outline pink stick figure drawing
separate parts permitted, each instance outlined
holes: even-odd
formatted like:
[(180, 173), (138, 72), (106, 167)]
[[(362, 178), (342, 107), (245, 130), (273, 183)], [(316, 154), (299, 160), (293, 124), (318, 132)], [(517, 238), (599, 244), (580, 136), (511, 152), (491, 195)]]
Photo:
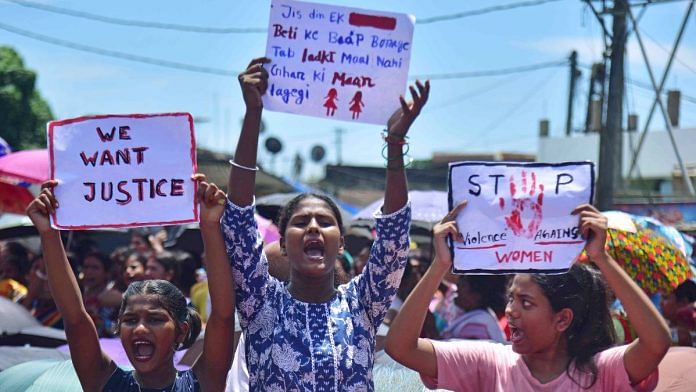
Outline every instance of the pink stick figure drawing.
[[(526, 171), (522, 171), (521, 186), (521, 192), (518, 194), (517, 186), (513, 176), (510, 177), (510, 196), (512, 209), (509, 215), (505, 217), (505, 221), (508, 228), (511, 229), (514, 235), (529, 238), (533, 238), (541, 223), (543, 218), (542, 213), (544, 184), (538, 184), (539, 194), (534, 198), (537, 189), (536, 174), (531, 172), (531, 186), (527, 188), (527, 175)], [(499, 203), (501, 209), (505, 210), (505, 200), (501, 197)], [(523, 214), (525, 219), (529, 219), (528, 223), (523, 223)]]
[(335, 101), (338, 101), (337, 94), (338, 96), (337, 91), (335, 88), (331, 88), (328, 92), (327, 94), (325, 103), (322, 105), (327, 108), (326, 109), (326, 115), (329, 116), (334, 116), (337, 106)]
[(351, 105), (349, 109), (352, 113), (352, 119), (356, 119), (359, 118), (359, 115), (362, 111), (362, 107), (366, 106), (363, 104), (362, 99), (362, 93), (361, 91), (357, 91), (354, 96), (350, 102)]

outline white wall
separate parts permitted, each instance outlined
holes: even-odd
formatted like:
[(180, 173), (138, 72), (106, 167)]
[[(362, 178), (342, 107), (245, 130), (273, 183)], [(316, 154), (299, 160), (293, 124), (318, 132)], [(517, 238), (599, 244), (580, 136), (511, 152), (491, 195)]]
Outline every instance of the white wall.
[[(592, 133), (569, 137), (547, 138), (540, 138), (537, 157), (538, 162), (553, 162), (590, 160), (598, 164), (599, 152), (599, 134)], [(672, 178), (672, 171), (679, 166), (668, 134), (666, 131), (647, 132), (639, 157), (638, 166), (643, 178)], [(673, 131), (676, 142), (682, 159), (686, 165), (696, 165), (696, 128), (690, 129), (677, 129)], [(623, 172), (626, 177), (632, 157), (629, 146), (629, 132), (624, 132), (623, 139)], [(630, 136), (633, 140), (633, 145), (637, 146), (640, 132), (633, 132)], [(634, 170), (634, 179), (637, 174)]]

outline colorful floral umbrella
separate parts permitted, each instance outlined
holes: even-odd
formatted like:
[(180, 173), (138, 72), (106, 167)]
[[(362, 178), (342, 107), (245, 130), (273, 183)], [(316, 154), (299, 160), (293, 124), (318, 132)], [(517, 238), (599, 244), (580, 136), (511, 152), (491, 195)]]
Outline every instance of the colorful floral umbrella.
[[(606, 246), (608, 252), (647, 293), (651, 295), (660, 292), (665, 293), (670, 292), (680, 284), (692, 276), (687, 259), (680, 250), (656, 232), (638, 225), (635, 233), (620, 230), (608, 229), (608, 234)], [(580, 261), (586, 262), (588, 258), (584, 251), (579, 257)]]
[(691, 258), (693, 250), (692, 246), (682, 233), (678, 231), (675, 227), (663, 224), (661, 221), (653, 217), (638, 216), (634, 216), (635, 223), (640, 226), (654, 231), (676, 247), (684, 254), (687, 259)]

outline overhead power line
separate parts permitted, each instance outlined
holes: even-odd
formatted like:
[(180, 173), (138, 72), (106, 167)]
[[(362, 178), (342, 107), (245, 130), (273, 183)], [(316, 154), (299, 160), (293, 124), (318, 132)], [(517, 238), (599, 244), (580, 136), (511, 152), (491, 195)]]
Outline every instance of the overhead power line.
[(443, 104), (429, 104), (424, 111), (424, 113), (430, 113), (444, 109), (453, 105), (457, 105), (463, 102), (481, 95), (493, 92), (497, 89), (524, 78), (525, 74), (514, 74), (508, 76), (502, 80), (497, 80), (493, 83), (491, 83), (479, 89), (455, 96), (448, 99)]
[(427, 80), (460, 79), (478, 77), (497, 76), (518, 73), (535, 71), (542, 69), (568, 65), (568, 59), (557, 61), (545, 62), (521, 66), (498, 69), (449, 73), (414, 75), (408, 78), (412, 80), (418, 79)]
[(221, 34), (237, 34), (260, 33), (265, 33), (269, 30), (266, 28), (220, 28), (199, 26), (143, 21), (118, 18), (55, 6), (47, 4), (24, 0), (4, 0), (21, 6), (64, 15), (106, 23), (110, 24), (137, 27), (171, 30), (175, 30), (187, 32)]
[(488, 7), (467, 11), (436, 16), (427, 18), (417, 19), (416, 24), (427, 24), (475, 16), (518, 8), (528, 7), (541, 5), (547, 3), (561, 1), (559, 0), (531, 0), (529, 1), (524, 1)]
[[(627, 82), (645, 90), (648, 90), (654, 93), (655, 89), (649, 84), (648, 83), (630, 79), (626, 79)], [(680, 92), (681, 94), (681, 99), (688, 101), (692, 103), (696, 103), (696, 97), (693, 97), (682, 92)], [(661, 95), (666, 95), (669, 93), (665, 90), (663, 90)]]
[(554, 78), (559, 70), (555, 70), (551, 76), (543, 78), (536, 84), (515, 104), (504, 114), (496, 117), (492, 122), (479, 133), (475, 139), (489, 134), (510, 119), (513, 115), (531, 101), (531, 98), (542, 91)]
[[(665, 47), (654, 38), (650, 35), (644, 30), (640, 32), (648, 38), (657, 46), (667, 54), (671, 54), (671, 51)], [(691, 66), (684, 61), (683, 62), (675, 52), (674, 59), (687, 69), (692, 72), (696, 74), (696, 69)]]
[(640, 7), (649, 5), (664, 4), (687, 1), (689, 0), (645, 0), (643, 1), (638, 1), (628, 4), (632, 7)]
[[(268, 28), (222, 28), (188, 25), (156, 22), (118, 18), (46, 4), (28, 0), (4, 0), (20, 6), (64, 15), (116, 25), (179, 31), (199, 33), (222, 34), (240, 34), (263, 33), (267, 32)], [(488, 7), (426, 18), (417, 19), (416, 24), (428, 24), (480, 15), (513, 9), (541, 5), (547, 3), (561, 1), (559, 0), (530, 0)]]
[[(94, 54), (164, 67), (194, 72), (224, 76), (236, 76), (240, 73), (217, 68), (207, 67), (171, 61), (100, 48), (52, 37), (15, 27), (4, 23), (0, 23), (0, 29), (35, 40), (71, 49)], [(545, 68), (555, 67), (567, 64), (567, 60), (549, 62), (501, 69), (451, 73), (415, 75), (409, 79), (428, 79), (432, 80), (445, 79), (456, 79), (502, 75), (532, 71)]]
[(25, 30), (6, 24), (0, 22), (0, 30), (3, 30), (26, 37), (55, 45), (90, 53), (132, 61), (150, 64), (165, 67), (195, 72), (225, 76), (236, 76), (238, 73), (226, 70), (200, 66), (153, 58), (116, 51), (99, 48), (69, 41), (55, 38)]
[[(651, 84), (637, 80), (629, 78), (625, 78), (626, 82), (642, 89), (650, 91), (654, 93), (656, 91)], [(696, 103), (696, 97), (688, 95), (681, 91), (681, 96), (682, 100), (692, 103)], [(578, 63), (579, 66), (588, 70), (590, 70), (593, 68), (587, 64)], [(662, 95), (667, 95), (667, 91), (663, 89)]]

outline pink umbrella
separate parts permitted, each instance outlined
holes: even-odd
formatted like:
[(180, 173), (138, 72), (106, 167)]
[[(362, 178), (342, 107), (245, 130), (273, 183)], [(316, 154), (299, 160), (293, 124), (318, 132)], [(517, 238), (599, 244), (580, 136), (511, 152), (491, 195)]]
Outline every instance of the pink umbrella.
[(48, 168), (49, 162), (49, 155), (46, 149), (38, 150), (27, 150), (15, 152), (0, 157), (0, 179), (5, 182), (10, 182), (14, 183), (21, 182), (26, 182), (38, 184), (43, 182), (49, 179), (49, 172)]
[(255, 218), (257, 222), (259, 232), (263, 239), (264, 244), (268, 244), (272, 242), (276, 241), (280, 239), (280, 235), (277, 227), (269, 220), (255, 213)]

